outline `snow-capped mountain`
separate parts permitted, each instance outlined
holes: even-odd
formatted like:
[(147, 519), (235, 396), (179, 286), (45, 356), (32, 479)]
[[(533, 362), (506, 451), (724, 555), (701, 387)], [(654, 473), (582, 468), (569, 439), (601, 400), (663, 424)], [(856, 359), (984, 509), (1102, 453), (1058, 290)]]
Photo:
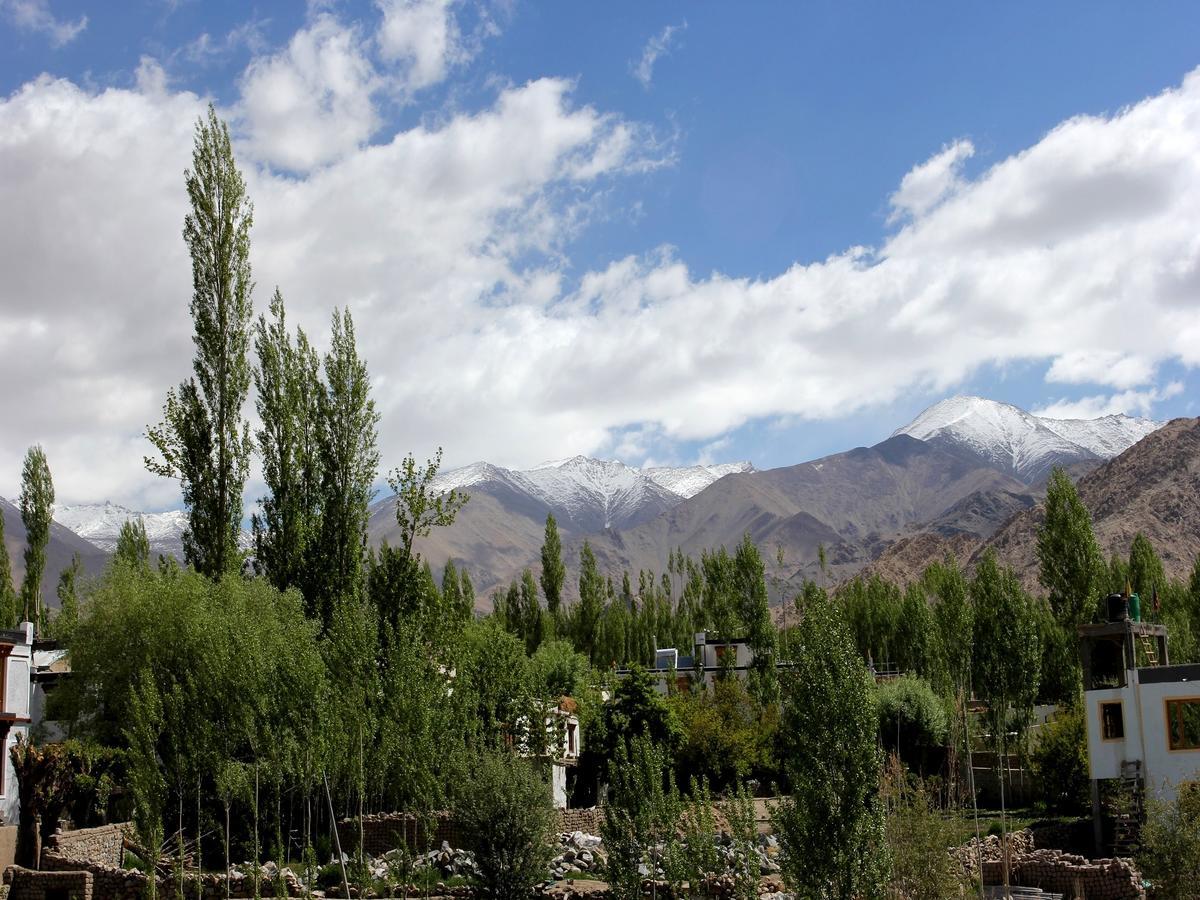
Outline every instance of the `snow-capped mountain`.
[[(53, 519), (103, 551), (114, 552), (121, 528), (126, 521), (141, 519), (145, 526), (152, 554), (170, 554), (183, 559), (182, 535), (187, 525), (187, 514), (181, 510), (152, 513), (139, 512), (107, 501), (103, 503), (70, 505), (54, 505)], [(243, 550), (252, 546), (250, 535), (243, 531), (238, 541)]]
[(748, 460), (740, 462), (709, 465), (699, 465), (680, 467), (652, 467), (641, 470), (643, 474), (667, 490), (684, 498), (691, 498), (725, 475), (752, 472), (756, 470)]
[(989, 464), (1030, 485), (1048, 476), (1053, 466), (1110, 459), (1158, 428), (1163, 423), (1121, 415), (1113, 415), (1091, 420), (1041, 418), (1010, 404), (970, 396), (949, 398), (929, 407), (910, 423), (894, 432), (893, 436), (905, 434), (923, 441), (955, 446), (969, 451)]
[(753, 471), (753, 466), (747, 462), (679, 467), (656, 467), (640, 470), (617, 461), (576, 457), (544, 463), (527, 470), (510, 470), (482, 461), (438, 475), (431, 486), (441, 492), (486, 486), (489, 491), (505, 490), (524, 495), (549, 508), (562, 523), (573, 530), (596, 531), (608, 528), (622, 528), (645, 521), (699, 492), (719, 478), (731, 473)]

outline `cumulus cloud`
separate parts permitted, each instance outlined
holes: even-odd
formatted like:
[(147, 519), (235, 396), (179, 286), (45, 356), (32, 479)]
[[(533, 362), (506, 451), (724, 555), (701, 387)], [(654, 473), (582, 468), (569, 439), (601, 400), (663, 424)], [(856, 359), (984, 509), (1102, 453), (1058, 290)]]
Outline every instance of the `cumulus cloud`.
[(383, 17), (377, 38), (381, 55), (387, 61), (400, 64), (403, 68), (403, 87), (410, 91), (430, 86), (443, 80), (451, 66), (467, 61), (473, 53), (464, 41), (453, 11), (455, 0), (376, 0)]
[(242, 77), (239, 115), (249, 135), (249, 149), (259, 159), (291, 171), (303, 171), (333, 161), (364, 145), (378, 129), (379, 117), (372, 96), (383, 84), (364, 49), (362, 37), (356, 25), (344, 25), (331, 15), (323, 13), (293, 36), (286, 48), (275, 54), (255, 58)]
[(0, 10), (17, 28), (46, 35), (54, 47), (61, 47), (71, 42), (87, 28), (88, 17), (84, 15), (73, 21), (61, 19), (54, 15), (50, 8), (49, 0), (0, 0)]
[(1036, 410), (1034, 415), (1059, 419), (1087, 419), (1119, 414), (1148, 416), (1157, 402), (1179, 395), (1185, 389), (1180, 381), (1172, 381), (1163, 387), (1139, 391), (1129, 390), (1108, 395), (1095, 395), (1072, 401), (1059, 401)]
[[(1042, 365), (1051, 384), (1096, 385), (1095, 398), (1053, 414), (1143, 411), (1179, 387), (1156, 383), (1164, 362), (1195, 368), (1200, 358), (1200, 72), (1177, 88), (1111, 115), (1070, 119), (1021, 152), (970, 178), (959, 169), (965, 148), (916, 166), (893, 206), (905, 212), (885, 241), (753, 279), (694, 273), (667, 248), (655, 248), (576, 275), (570, 265), (571, 242), (612, 180), (654, 166), (658, 149), (642, 125), (573, 101), (571, 81), (549, 78), (503, 88), (487, 106), (381, 137), (368, 111), (340, 104), (334, 83), (370, 91), (372, 74), (356, 63), (370, 36), (319, 16), (281, 52), (251, 65), (244, 82), (277, 77), (283, 99), (327, 130), (336, 123), (352, 135), (343, 143), (275, 144), (252, 126), (238, 147), (257, 212), (252, 251), (260, 306), (279, 283), (293, 319), (322, 341), (333, 305), (351, 308), (382, 416), (381, 447), (385, 464), (444, 445), (450, 464), (483, 457), (508, 466), (615, 448), (663, 458), (681, 441), (701, 441), (717, 452), (729, 431), (755, 418), (827, 419), (861, 411), (911, 391), (950, 390), (981, 367), (1019, 362)], [(0, 268), (0, 376), (11, 389), (0, 396), (0, 492), (12, 493), (26, 444), (45, 443), (64, 502), (105, 498), (150, 508), (178, 502), (173, 485), (151, 479), (141, 470), (142, 428), (157, 420), (165, 389), (190, 371), (189, 269), (179, 231), (186, 206), (180, 173), (188, 165), (193, 124), (206, 100), (169, 87), (149, 63), (135, 89), (95, 91), (43, 76), (0, 101)]]
[(677, 34), (687, 28), (686, 21), (678, 25), (668, 25), (658, 34), (651, 37), (646, 44), (640, 58), (630, 64), (630, 72), (647, 90), (650, 86), (653, 78), (654, 67), (659, 58), (669, 53)]
[(961, 175), (962, 164), (974, 154), (974, 145), (968, 140), (959, 140), (945, 147), (937, 154), (924, 163), (915, 167), (904, 176), (898, 190), (889, 198), (892, 211), (889, 217), (889, 225), (907, 216), (914, 217), (923, 216), (966, 184)]

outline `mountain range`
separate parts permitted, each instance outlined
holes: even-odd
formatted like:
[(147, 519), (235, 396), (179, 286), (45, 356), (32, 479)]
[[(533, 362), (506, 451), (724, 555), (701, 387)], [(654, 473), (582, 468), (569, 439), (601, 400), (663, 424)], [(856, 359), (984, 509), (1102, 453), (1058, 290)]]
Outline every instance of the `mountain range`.
[[(669, 553), (679, 547), (693, 555), (720, 545), (732, 546), (748, 532), (763, 552), (776, 596), (803, 578), (841, 579), (870, 566), (897, 576), (949, 550), (967, 560), (1024, 516), (1034, 515), (1052, 466), (1064, 466), (1083, 488), (1098, 483), (1093, 471), (1113, 470), (1110, 460), (1150, 437), (1174, 432), (1151, 420), (1118, 415), (1089, 420), (1039, 417), (1014, 406), (976, 397), (954, 397), (933, 405), (882, 442), (790, 466), (759, 471), (750, 463), (641, 468), (579, 456), (518, 470), (481, 462), (438, 474), (433, 486), (437, 491), (461, 490), (471, 497), (454, 524), (418, 541), (418, 548), (437, 570), (450, 558), (470, 572), (481, 599), (538, 563), (546, 516), (552, 512), (563, 535), (565, 562), (574, 571), (583, 540), (590, 542), (604, 571), (664, 570)], [(57, 571), (78, 551), (90, 571), (98, 570), (114, 547), (123, 521), (142, 516), (155, 553), (182, 554), (183, 512), (141, 513), (109, 503), (57, 507), (47, 570), (51, 594)], [(398, 538), (392, 497), (384, 497), (371, 506), (367, 533), (372, 543)], [(7, 543), (18, 574), (24, 534), (16, 508), (4, 503)], [(826, 569), (819, 572), (820, 549), (825, 549)], [(1105, 488), (1088, 488), (1099, 503)]]

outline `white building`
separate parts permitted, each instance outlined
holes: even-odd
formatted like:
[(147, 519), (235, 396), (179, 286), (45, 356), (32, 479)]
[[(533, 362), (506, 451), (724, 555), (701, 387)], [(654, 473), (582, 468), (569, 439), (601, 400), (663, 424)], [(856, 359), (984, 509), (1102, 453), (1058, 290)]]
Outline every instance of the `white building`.
[[(520, 748), (522, 755), (539, 757), (549, 765), (554, 806), (558, 808), (567, 808), (570, 794), (568, 779), (569, 771), (577, 766), (582, 749), (580, 724), (575, 699), (563, 696), (558, 702), (541, 704), (545, 738), (543, 747), (533, 748), (523, 744)], [(524, 731), (525, 716), (517, 721), (518, 731)]]
[[(676, 648), (657, 649), (652, 667), (649, 672), (656, 682), (656, 689), (661, 695), (669, 693), (674, 678), (674, 690), (686, 691), (695, 684), (710, 688), (716, 678), (727, 675), (744, 679), (753, 664), (754, 652), (745, 639), (716, 640), (710, 638), (706, 631), (694, 634), (693, 651), (691, 655), (681, 655)], [(618, 670), (617, 676), (627, 675), (629, 670)]]
[(0, 825), (17, 825), (19, 818), (19, 788), (11, 757), (11, 751), (18, 739), (29, 741), (31, 693), (31, 664), (33, 648), (33, 624), (25, 622), (16, 631), (0, 631), (0, 657), (3, 661), (0, 671), (0, 695), (3, 699), (3, 707), (0, 711), (0, 731), (4, 736), (0, 758)]
[(1110, 622), (1079, 626), (1095, 835), (1098, 848), (1102, 845), (1100, 782), (1117, 779), (1130, 787), (1138, 807), (1146, 796), (1170, 802), (1183, 786), (1200, 782), (1200, 665), (1169, 665), (1166, 626), (1129, 619), (1127, 609), (1110, 597)]

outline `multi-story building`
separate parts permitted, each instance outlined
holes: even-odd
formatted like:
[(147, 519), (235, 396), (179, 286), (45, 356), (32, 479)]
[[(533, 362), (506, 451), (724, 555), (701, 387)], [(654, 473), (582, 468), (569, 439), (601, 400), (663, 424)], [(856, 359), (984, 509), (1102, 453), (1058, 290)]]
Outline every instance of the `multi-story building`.
[(1129, 807), (1115, 814), (1112, 842), (1119, 847), (1131, 839), (1141, 817), (1146, 797), (1169, 802), (1188, 785), (1200, 783), (1200, 664), (1169, 665), (1167, 630), (1164, 625), (1140, 621), (1139, 604), (1117, 594), (1108, 599), (1109, 615), (1106, 623), (1080, 626), (1079, 632), (1087, 726), (1087, 736), (1096, 844), (1098, 851), (1104, 844), (1101, 782), (1118, 782), (1129, 799)]

